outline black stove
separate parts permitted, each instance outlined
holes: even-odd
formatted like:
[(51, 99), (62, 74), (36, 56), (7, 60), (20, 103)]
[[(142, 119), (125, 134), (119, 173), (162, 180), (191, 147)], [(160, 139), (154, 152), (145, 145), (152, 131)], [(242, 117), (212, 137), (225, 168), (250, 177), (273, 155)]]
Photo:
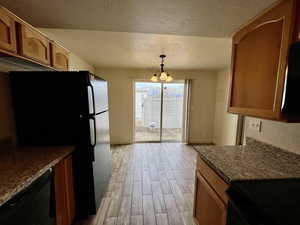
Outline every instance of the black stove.
[(300, 225), (300, 179), (277, 179), (275, 180), (254, 180), (232, 181), (227, 193), (229, 200), (227, 219), (227, 225)]

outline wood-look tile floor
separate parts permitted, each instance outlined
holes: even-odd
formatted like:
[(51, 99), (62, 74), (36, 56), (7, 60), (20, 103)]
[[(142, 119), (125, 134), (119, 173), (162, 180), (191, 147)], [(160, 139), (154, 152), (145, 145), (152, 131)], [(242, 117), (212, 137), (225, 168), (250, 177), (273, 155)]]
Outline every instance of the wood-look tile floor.
[(194, 225), (192, 214), (194, 185), (194, 174), (197, 154), (192, 147), (179, 143), (143, 143), (113, 147), (113, 170), (108, 189), (102, 202), (97, 215), (84, 223), (86, 225), (188, 225)]

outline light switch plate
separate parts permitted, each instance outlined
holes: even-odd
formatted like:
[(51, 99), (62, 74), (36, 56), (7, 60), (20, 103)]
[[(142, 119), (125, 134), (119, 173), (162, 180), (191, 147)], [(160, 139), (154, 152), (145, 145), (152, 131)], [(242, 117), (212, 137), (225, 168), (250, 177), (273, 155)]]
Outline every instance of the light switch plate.
[(261, 128), (262, 122), (261, 120), (253, 119), (251, 119), (249, 123), (249, 129), (253, 130), (254, 131), (261, 132)]

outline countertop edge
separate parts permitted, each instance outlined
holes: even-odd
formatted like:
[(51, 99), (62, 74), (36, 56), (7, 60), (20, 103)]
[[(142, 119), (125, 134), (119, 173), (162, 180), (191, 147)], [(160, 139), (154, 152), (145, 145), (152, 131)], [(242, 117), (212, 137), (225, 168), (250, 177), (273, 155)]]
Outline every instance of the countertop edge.
[(228, 184), (230, 184), (232, 180), (228, 177), (219, 169), (209, 160), (200, 152), (193, 146), (193, 149), (197, 152), (199, 157), (215, 172)]
[(14, 190), (1, 197), (0, 206), (0, 207), (2, 206), (11, 199), (15, 196), (20, 192), (28, 187), (35, 181), (40, 177), (47, 171), (54, 166), (64, 159), (64, 158), (73, 153), (74, 149), (70, 149), (69, 151), (63, 154), (59, 157), (54, 160), (43, 168), (34, 174), (33, 177), (32, 177), (25, 182), (15, 187)]
[(300, 178), (300, 155), (254, 140), (250, 139), (251, 143), (247, 143), (247, 145), (239, 146), (230, 145), (224, 146), (210, 146), (192, 145), (193, 149), (197, 152), (198, 156), (216, 173), (227, 183), (230, 184), (234, 181), (268, 180), (277, 180), (281, 179), (283, 180)]

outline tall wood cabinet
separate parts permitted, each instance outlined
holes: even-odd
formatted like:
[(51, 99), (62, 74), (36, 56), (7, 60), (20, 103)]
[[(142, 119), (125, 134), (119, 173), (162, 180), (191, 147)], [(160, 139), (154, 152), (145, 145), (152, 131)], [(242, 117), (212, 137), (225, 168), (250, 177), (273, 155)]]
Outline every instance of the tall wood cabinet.
[(75, 207), (74, 192), (73, 183), (72, 156), (68, 156), (63, 160), (56, 165), (54, 169), (54, 176), (55, 194), (56, 216), (56, 225), (70, 225), (73, 223), (75, 216)]
[(2, 49), (11, 52), (16, 53), (17, 51), (16, 36), (16, 32), (15, 21), (4, 9), (0, 7), (0, 49)]
[(281, 111), (286, 72), (287, 68), (287, 58), (289, 45), (299, 37), (299, 29), (296, 18), (297, 18), (296, 7), (299, 7), (299, 1), (295, 0), (284, 0), (279, 3), (259, 16), (246, 26), (241, 29), (233, 36), (232, 59), (232, 76), (229, 105), (228, 110), (229, 112), (258, 117), (275, 120), (285, 120), (284, 116)]

